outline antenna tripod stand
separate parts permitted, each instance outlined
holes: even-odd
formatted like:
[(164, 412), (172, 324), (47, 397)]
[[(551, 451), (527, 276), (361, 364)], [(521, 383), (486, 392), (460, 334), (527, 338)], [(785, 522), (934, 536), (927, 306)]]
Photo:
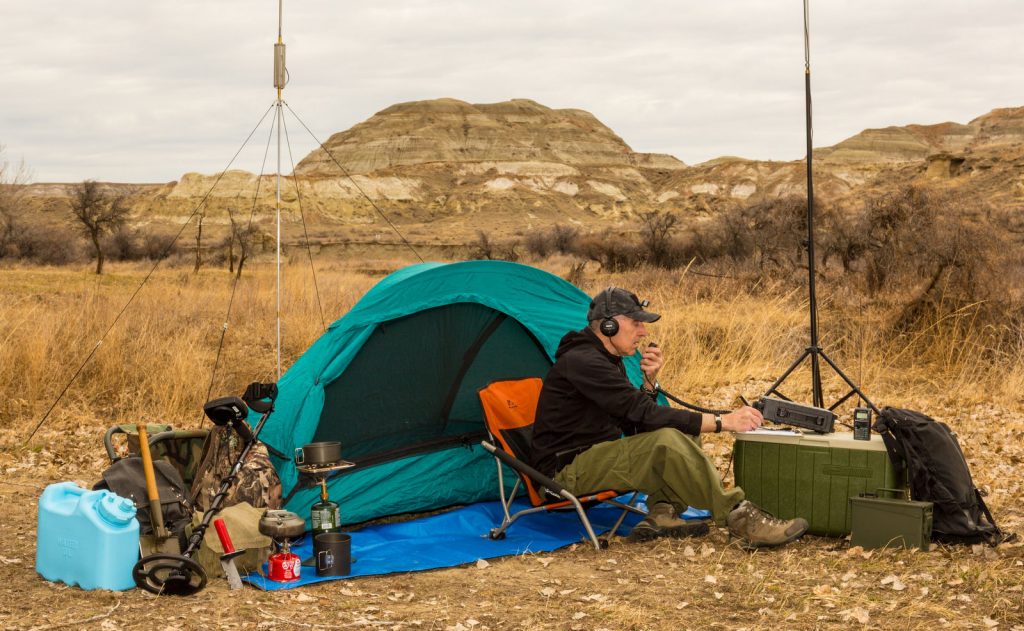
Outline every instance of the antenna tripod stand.
[(807, 239), (805, 243), (808, 259), (810, 343), (799, 356), (767, 390), (764, 396), (773, 395), (788, 401), (792, 400), (779, 391), (779, 387), (805, 359), (810, 358), (813, 405), (820, 408), (825, 407), (822, 391), (820, 365), (819, 358), (824, 360), (832, 370), (852, 389), (827, 408), (833, 410), (856, 393), (877, 415), (881, 412), (862, 391), (858, 385), (852, 381), (820, 347), (818, 339), (814, 241), (814, 193), (812, 164), (813, 146), (810, 79), (809, 19), (808, 0), (804, 0), (805, 96), (807, 187)]

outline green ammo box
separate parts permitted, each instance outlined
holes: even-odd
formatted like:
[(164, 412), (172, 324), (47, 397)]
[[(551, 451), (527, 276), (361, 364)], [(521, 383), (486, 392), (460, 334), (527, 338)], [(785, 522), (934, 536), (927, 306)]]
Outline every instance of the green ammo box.
[[(927, 551), (930, 545), (933, 515), (933, 502), (912, 501), (907, 499), (887, 498), (870, 496), (850, 497), (852, 521), (851, 545), (870, 549), (888, 547), (918, 548)], [(878, 491), (889, 491), (903, 494), (903, 490), (891, 489), (878, 489)]]
[(854, 440), (851, 433), (815, 434), (786, 431), (762, 430), (735, 434), (734, 455), (735, 483), (744, 490), (747, 499), (782, 519), (802, 517), (808, 521), (810, 534), (829, 536), (846, 536), (851, 530), (850, 498), (882, 488), (900, 487), (902, 478), (892, 466), (881, 437), (873, 433), (869, 441)]

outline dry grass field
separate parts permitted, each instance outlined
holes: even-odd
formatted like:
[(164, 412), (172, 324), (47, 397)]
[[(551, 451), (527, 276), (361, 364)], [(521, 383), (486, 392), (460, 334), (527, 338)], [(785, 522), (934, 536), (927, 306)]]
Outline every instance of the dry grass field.
[[(115, 263), (100, 277), (89, 267), (8, 267), (0, 270), (0, 625), (12, 629), (204, 629), (208, 628), (383, 629), (816, 629), (820, 628), (951, 629), (1024, 629), (1024, 545), (938, 547), (930, 552), (852, 550), (841, 540), (810, 537), (779, 551), (746, 553), (721, 530), (696, 541), (618, 542), (599, 555), (585, 546), (445, 570), (328, 583), (290, 592), (229, 591), (221, 580), (187, 600), (140, 592), (88, 592), (44, 581), (34, 573), (36, 501), (46, 484), (70, 479), (90, 487), (107, 463), (100, 438), (107, 427), (122, 422), (169, 422), (180, 428), (199, 426), (206, 397), (238, 393), (250, 382), (275, 378), (275, 286), (272, 266), (263, 261), (249, 269), (234, 290), (227, 271), (179, 267), (159, 268), (112, 327), (150, 269), (148, 264)], [(819, 285), (821, 338), (827, 351), (878, 404), (918, 409), (953, 425), (996, 518), (1008, 529), (1024, 533), (1024, 420), (1024, 333), (1012, 325), (984, 321), (970, 304), (896, 334), (889, 325), (896, 307), (885, 294), (866, 301), (834, 275)], [(661, 381), (669, 391), (705, 405), (722, 406), (759, 395), (808, 343), (806, 295), (798, 284), (740, 274), (702, 275), (691, 271), (644, 268), (612, 275), (585, 270), (581, 286), (588, 294), (610, 284), (633, 288), (665, 317), (652, 328), (668, 359)], [(284, 369), (387, 272), (403, 265), (399, 260), (317, 261), (318, 302), (307, 263), (287, 265), (282, 299), (283, 365)], [(729, 481), (731, 438), (707, 439), (706, 448)], [(25, 439), (93, 350), (94, 354), (29, 444)], [(788, 382), (787, 395), (808, 401), (808, 370), (800, 369)], [(556, 256), (532, 263), (563, 276), (573, 261)], [(830, 371), (824, 370), (826, 399), (846, 392)], [(220, 355), (218, 351), (229, 304), (231, 313)]]

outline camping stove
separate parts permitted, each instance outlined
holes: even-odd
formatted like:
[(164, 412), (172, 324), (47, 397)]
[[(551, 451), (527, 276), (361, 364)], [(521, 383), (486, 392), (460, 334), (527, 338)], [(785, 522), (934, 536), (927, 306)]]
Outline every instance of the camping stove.
[(284, 510), (267, 510), (259, 521), (259, 533), (272, 538), (276, 552), (268, 557), (268, 579), (278, 582), (292, 582), (300, 579), (301, 561), (299, 556), (290, 552), (291, 540), (302, 536), (305, 531), (305, 521), (295, 513)]
[(312, 533), (314, 537), (318, 534), (330, 532), (340, 532), (340, 511), (337, 503), (330, 500), (327, 488), (327, 480), (330, 473), (354, 467), (354, 463), (342, 459), (335, 462), (318, 464), (307, 463), (298, 465), (297, 468), (301, 473), (311, 477), (320, 487), (320, 501), (312, 506), (310, 518), (312, 526)]

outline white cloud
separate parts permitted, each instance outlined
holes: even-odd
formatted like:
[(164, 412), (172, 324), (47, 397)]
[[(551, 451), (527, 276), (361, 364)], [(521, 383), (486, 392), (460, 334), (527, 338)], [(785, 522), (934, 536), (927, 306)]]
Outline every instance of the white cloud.
[[(691, 164), (722, 155), (795, 160), (804, 154), (802, 5), (796, 0), (787, 3), (743, 0), (716, 3), (590, 1), (394, 0), (358, 4), (311, 0), (285, 2), (284, 29), (291, 80), (284, 98), (322, 140), (397, 102), (448, 96), (478, 103), (528, 97), (551, 107), (574, 107), (591, 111), (637, 151), (670, 153)], [(277, 35), (277, 3), (234, 0), (175, 2), (19, 2), (0, 0), (0, 21), (5, 27), (5, 54), (0, 57), (3, 106), (0, 110), (0, 138), (10, 159), (24, 158), (40, 181), (73, 181), (89, 178), (123, 181), (168, 181), (187, 171), (213, 172), (223, 168), (272, 101), (272, 47)], [(994, 108), (1024, 105), (1024, 66), (1016, 39), (1024, 25), (1024, 8), (1015, 0), (811, 1), (811, 52), (816, 146), (830, 145), (867, 127), (969, 120)], [(261, 129), (234, 166), (258, 172), (268, 137)], [(299, 160), (314, 145), (297, 121), (288, 120), (294, 155)]]

